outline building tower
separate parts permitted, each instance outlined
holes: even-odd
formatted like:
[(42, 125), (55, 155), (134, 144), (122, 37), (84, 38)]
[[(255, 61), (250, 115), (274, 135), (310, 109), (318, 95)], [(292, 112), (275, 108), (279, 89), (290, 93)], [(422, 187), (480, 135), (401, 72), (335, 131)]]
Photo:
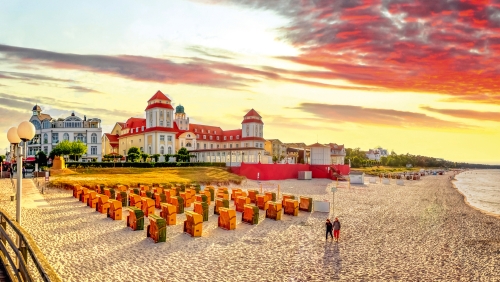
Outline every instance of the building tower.
[(173, 108), (171, 104), (171, 100), (164, 94), (160, 90), (148, 100), (148, 105), (145, 110), (146, 114), (146, 128), (162, 127), (173, 128)]
[(187, 118), (185, 112), (184, 113), (184, 108), (182, 105), (178, 105), (176, 108), (175, 117), (175, 121), (177, 125), (180, 130), (189, 130), (189, 118)]
[(242, 122), (242, 136), (243, 138), (250, 137), (254, 137), (263, 138), (263, 126), (262, 117), (253, 109), (251, 109), (244, 117), (243, 121)]
[(41, 111), (41, 107), (37, 105), (35, 105), (32, 110), (33, 114), (33, 116), (40, 116)]

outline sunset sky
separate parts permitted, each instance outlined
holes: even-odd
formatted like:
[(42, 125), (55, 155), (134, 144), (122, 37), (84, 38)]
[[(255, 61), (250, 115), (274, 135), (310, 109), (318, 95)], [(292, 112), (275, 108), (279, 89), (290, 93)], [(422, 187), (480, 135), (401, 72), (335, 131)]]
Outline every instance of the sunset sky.
[(158, 89), (168, 95), (176, 105), (182, 104), (191, 122), (219, 126), (226, 130), (240, 128), (243, 115), (253, 107), (264, 120), (264, 139), (277, 138), (284, 142), (335, 143), (364, 150), (378, 146), (399, 152), (476, 163), (500, 164), (500, 1), (356, 0), (282, 0), (115, 1), (31, 1), (1, 1), (0, 9), (0, 155), (8, 146), (6, 130), (30, 118), (31, 109), (36, 103), (54, 117), (68, 117), (73, 110), (79, 116), (98, 117), (103, 121), (103, 132), (109, 132), (114, 123), (134, 116), (143, 117), (148, 100)]

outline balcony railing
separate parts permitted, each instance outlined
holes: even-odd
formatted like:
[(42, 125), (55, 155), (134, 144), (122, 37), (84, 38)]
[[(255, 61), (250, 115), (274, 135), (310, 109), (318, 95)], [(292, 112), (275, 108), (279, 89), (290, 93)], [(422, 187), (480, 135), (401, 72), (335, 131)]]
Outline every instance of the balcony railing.
[[(36, 245), (34, 241), (17, 223), (12, 220), (4, 210), (0, 209), (0, 239), (2, 243), (0, 243), (0, 249), (3, 254), (5, 266), (9, 276), (14, 281), (34, 281), (55, 282), (61, 281), (57, 275)], [(28, 263), (33, 264), (35, 267), (29, 267)], [(19, 245), (15, 244), (19, 241)]]

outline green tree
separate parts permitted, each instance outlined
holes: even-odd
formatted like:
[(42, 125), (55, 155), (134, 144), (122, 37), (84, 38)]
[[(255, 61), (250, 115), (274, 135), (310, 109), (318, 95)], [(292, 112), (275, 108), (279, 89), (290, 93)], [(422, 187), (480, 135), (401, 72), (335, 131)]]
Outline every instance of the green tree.
[(158, 161), (161, 155), (159, 154), (153, 154), (151, 157), (153, 158), (155, 162), (159, 162)]
[(183, 148), (179, 149), (176, 155), (177, 161), (189, 162), (188, 161), (190, 160), (190, 156), (188, 150), (186, 148), (182, 147)]
[(3, 160), (5, 159), (5, 156), (1, 155), (0, 156), (0, 163), (4, 161)]
[(128, 150), (127, 155), (127, 161), (133, 162), (137, 162), (141, 157), (141, 151), (136, 147), (132, 147)]
[(87, 152), (87, 147), (84, 143), (79, 140), (78, 141), (72, 142), (71, 143), (71, 148), (70, 146), (71, 151), (70, 156), (73, 156), (73, 159), (76, 161), (84, 154)]
[(141, 157), (144, 163), (145, 161), (146, 163), (147, 158), (149, 158), (149, 154), (145, 153), (141, 153)]
[(36, 155), (36, 161), (38, 165), (38, 167), (47, 166), (47, 156), (43, 151), (39, 151)]

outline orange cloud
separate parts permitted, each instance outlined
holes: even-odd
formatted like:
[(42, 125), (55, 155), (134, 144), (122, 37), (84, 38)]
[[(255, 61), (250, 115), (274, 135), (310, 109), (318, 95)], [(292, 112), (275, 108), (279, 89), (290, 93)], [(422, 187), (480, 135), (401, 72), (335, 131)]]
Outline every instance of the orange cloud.
[(461, 118), (480, 120), (484, 120), (491, 121), (500, 122), (500, 112), (485, 112), (469, 110), (458, 109), (438, 109), (426, 106), (422, 106), (419, 108), (432, 112), (439, 113), (445, 115)]

